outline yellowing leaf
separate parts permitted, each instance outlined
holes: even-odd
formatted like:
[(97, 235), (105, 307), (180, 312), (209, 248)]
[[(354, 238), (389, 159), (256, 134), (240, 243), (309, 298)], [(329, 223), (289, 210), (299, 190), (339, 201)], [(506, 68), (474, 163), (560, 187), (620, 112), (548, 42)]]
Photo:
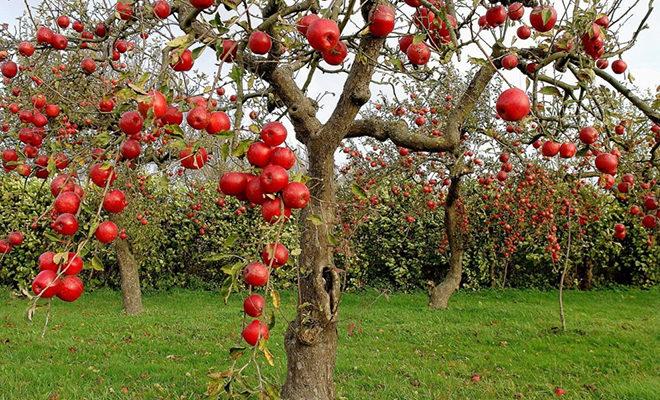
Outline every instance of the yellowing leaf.
[(271, 296), (273, 304), (273, 306), (275, 309), (279, 309), (281, 304), (281, 301), (279, 293), (275, 290), (271, 290)]

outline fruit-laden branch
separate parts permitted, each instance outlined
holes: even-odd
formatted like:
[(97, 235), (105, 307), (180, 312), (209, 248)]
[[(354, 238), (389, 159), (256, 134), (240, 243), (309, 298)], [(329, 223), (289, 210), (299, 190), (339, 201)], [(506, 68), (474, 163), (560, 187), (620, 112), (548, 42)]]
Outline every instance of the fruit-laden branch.
[(614, 77), (603, 70), (595, 68), (593, 70), (597, 76), (609, 83), (611, 86), (629, 100), (635, 106), (656, 124), (660, 124), (660, 114), (649, 105), (637, 96), (629, 89)]
[[(297, 134), (297, 138), (303, 143), (307, 143), (307, 137), (321, 128), (321, 124), (316, 117), (316, 108), (312, 100), (307, 97), (297, 85), (293, 78), (291, 67), (281, 65), (275, 60), (271, 59), (267, 62), (255, 59), (243, 53), (243, 67), (263, 79), (271, 85), (273, 91), (286, 106)], [(221, 39), (207, 22), (196, 20), (188, 24), (183, 23), (184, 19), (180, 24), (180, 28), (187, 34), (193, 34), (197, 39), (201, 39), (217, 52), (221, 50), (216, 48), (216, 44)], [(178, 8), (179, 15), (190, 15), (196, 12), (192, 6), (181, 3)], [(310, 7), (314, 2), (308, 1)]]
[(446, 122), (446, 134), (443, 138), (432, 137), (412, 132), (404, 121), (390, 121), (373, 118), (357, 120), (352, 123), (346, 133), (345, 138), (371, 137), (381, 141), (390, 140), (397, 145), (418, 151), (455, 151), (459, 148), (461, 133), (461, 127), (474, 108), (479, 98), (486, 88), (496, 71), (492, 64), (488, 64), (481, 67), (474, 76), (455, 108), (451, 110)]
[(450, 151), (454, 148), (445, 137), (441, 138), (429, 136), (412, 132), (405, 121), (389, 121), (376, 118), (368, 118), (354, 121), (349, 128), (346, 138), (355, 138), (368, 136), (383, 142), (389, 139), (398, 146), (417, 151)]
[(369, 35), (363, 37), (360, 41), (356, 57), (345, 83), (338, 102), (332, 114), (324, 127), (323, 132), (318, 134), (325, 136), (325, 135), (332, 136), (327, 138), (338, 143), (345, 135), (351, 124), (355, 119), (361, 107), (369, 101), (371, 94), (369, 87), (377, 62), (378, 57), (385, 41), (385, 38), (376, 38)]

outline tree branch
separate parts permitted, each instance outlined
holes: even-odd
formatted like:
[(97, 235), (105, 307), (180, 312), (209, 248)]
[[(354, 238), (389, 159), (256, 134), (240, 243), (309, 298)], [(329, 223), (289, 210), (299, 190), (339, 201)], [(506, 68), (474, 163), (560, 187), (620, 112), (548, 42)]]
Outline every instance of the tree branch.
[(354, 121), (350, 126), (345, 138), (370, 137), (383, 142), (389, 139), (398, 146), (407, 148), (416, 151), (427, 151), (431, 152), (450, 151), (452, 147), (446, 138), (432, 137), (411, 132), (405, 121), (389, 121), (376, 118), (364, 119)]
[(593, 70), (597, 76), (604, 80), (625, 97), (636, 107), (641, 111), (656, 124), (660, 124), (660, 114), (649, 105), (637, 96), (629, 89), (615, 78), (603, 70), (595, 68)]

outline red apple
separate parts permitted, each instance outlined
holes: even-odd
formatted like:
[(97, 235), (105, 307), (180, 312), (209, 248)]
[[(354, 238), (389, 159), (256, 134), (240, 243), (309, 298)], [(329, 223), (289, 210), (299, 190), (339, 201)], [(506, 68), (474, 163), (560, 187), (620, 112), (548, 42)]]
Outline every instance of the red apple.
[(282, 196), (285, 206), (289, 208), (301, 209), (306, 207), (310, 199), (310, 194), (309, 190), (305, 184), (298, 182), (291, 182), (286, 186), (282, 192)]
[(261, 316), (265, 307), (265, 299), (261, 295), (257, 294), (252, 294), (244, 300), (243, 306), (244, 312), (248, 315), (255, 318)]
[(35, 295), (39, 296), (42, 298), (51, 298), (57, 294), (59, 290), (61, 282), (57, 277), (57, 273), (49, 270), (45, 270), (40, 272), (33, 281), (32, 285), (32, 289)]
[(306, 37), (310, 45), (316, 50), (320, 52), (328, 51), (335, 47), (335, 46), (339, 40), (340, 32), (337, 23), (329, 19), (321, 18), (311, 23), (307, 28)]
[(261, 257), (264, 264), (270, 266), (272, 265), (273, 268), (278, 268), (284, 265), (288, 261), (289, 255), (289, 251), (285, 246), (280, 243), (271, 243), (267, 244), (261, 253)]
[(95, 236), (97, 240), (98, 240), (102, 243), (107, 244), (113, 242), (117, 238), (118, 234), (118, 229), (115, 223), (111, 221), (104, 221), (98, 226), (95, 232)]
[(121, 213), (124, 209), (126, 207), (127, 203), (124, 192), (118, 189), (114, 189), (109, 191), (104, 197), (102, 207), (107, 211), (111, 213)]
[(274, 147), (278, 146), (284, 142), (287, 136), (287, 131), (284, 125), (280, 122), (276, 121), (272, 121), (264, 125), (260, 132), (260, 137), (262, 141), (270, 147)]
[(253, 262), (248, 264), (243, 271), (243, 278), (246, 284), (257, 287), (265, 286), (267, 284), (269, 277), (269, 271), (267, 266), (261, 263), (257, 262)]
[(385, 4), (378, 4), (372, 11), (369, 20), (369, 31), (373, 36), (382, 38), (386, 37), (393, 31), (395, 23), (395, 13), (394, 8)]
[(81, 279), (77, 276), (65, 276), (61, 281), (57, 295), (57, 297), (64, 301), (68, 302), (72, 302), (78, 299), (82, 294), (84, 290), (84, 285)]
[(557, 21), (557, 13), (553, 6), (548, 5), (546, 6), (538, 6), (533, 9), (530, 15), (530, 23), (534, 29), (540, 32), (546, 32), (552, 29), (555, 25)]
[(268, 340), (269, 334), (268, 326), (260, 321), (255, 319), (249, 324), (245, 327), (242, 333), (242, 336), (246, 342), (252, 346), (256, 346), (260, 339)]
[(265, 193), (276, 193), (280, 191), (286, 187), (288, 182), (288, 174), (286, 170), (280, 166), (271, 164), (267, 166), (263, 169), (261, 174), (259, 178), (262, 188)]
[(529, 98), (525, 92), (517, 88), (509, 88), (500, 95), (496, 103), (496, 109), (501, 118), (506, 121), (519, 121), (529, 114), (530, 110), (530, 103)]

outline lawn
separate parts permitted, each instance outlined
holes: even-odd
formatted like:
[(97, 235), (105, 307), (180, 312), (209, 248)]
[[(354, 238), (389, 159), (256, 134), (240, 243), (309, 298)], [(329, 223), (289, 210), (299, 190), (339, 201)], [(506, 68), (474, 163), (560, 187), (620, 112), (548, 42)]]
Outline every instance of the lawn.
[[(340, 399), (551, 399), (556, 385), (568, 390), (565, 399), (660, 399), (660, 325), (656, 314), (660, 307), (660, 288), (649, 291), (628, 290), (566, 293), (568, 332), (558, 333), (556, 292), (504, 291), (459, 292), (453, 299), (450, 310), (436, 313), (426, 309), (424, 293), (384, 296), (374, 291), (343, 296), (336, 382)], [(23, 317), (27, 300), (10, 298), (9, 292), (0, 290), (0, 399), (203, 399), (209, 372), (222, 370), (228, 366), (227, 350), (239, 340), (240, 300), (237, 296), (225, 306), (216, 293), (179, 291), (145, 294), (146, 313), (138, 317), (122, 316), (119, 293), (103, 290), (85, 294), (76, 304), (54, 303), (52, 321), (45, 338), (41, 338), (43, 310), (32, 324)], [(285, 374), (282, 340), (283, 320), (271, 334), (270, 347), (276, 357), (276, 367), (266, 367), (266, 373), (279, 380)], [(470, 381), (474, 373), (481, 375), (479, 383)], [(291, 295), (284, 295), (284, 303), (291, 303)]]

